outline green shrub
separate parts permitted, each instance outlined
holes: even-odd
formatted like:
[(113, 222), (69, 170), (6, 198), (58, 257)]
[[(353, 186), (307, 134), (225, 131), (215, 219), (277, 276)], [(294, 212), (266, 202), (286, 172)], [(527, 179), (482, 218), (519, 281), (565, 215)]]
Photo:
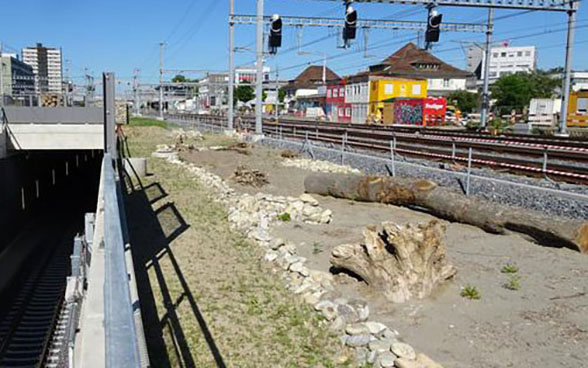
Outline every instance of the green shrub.
[(482, 297), (481, 296), (479, 292), (475, 286), (466, 285), (462, 290), (460, 294), (463, 297), (472, 300), (478, 300)]

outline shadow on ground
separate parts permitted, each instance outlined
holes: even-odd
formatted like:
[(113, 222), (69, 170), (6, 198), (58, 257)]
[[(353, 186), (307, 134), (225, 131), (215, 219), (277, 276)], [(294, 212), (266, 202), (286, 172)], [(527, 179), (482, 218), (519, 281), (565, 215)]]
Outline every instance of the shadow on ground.
[[(172, 249), (174, 240), (190, 227), (172, 202), (157, 204), (167, 197), (165, 190), (157, 182), (146, 186), (137, 180), (139, 185), (134, 185), (128, 175), (125, 179), (127, 190), (125, 200), (129, 231), (139, 296), (141, 301), (142, 316), (148, 348), (151, 367), (196, 367), (194, 356), (189, 341), (194, 337), (187, 336), (178, 311), (181, 303), (188, 303), (199, 325), (201, 332), (218, 367), (225, 367), (225, 363), (178, 263)], [(165, 311), (161, 318), (159, 317), (155, 295), (161, 295)], [(174, 299), (169, 285), (181, 285), (181, 295)], [(163, 268), (161, 263), (165, 258), (172, 265), (173, 271)], [(155, 280), (150, 280), (149, 274), (155, 275)], [(170, 350), (166, 345), (173, 345)]]

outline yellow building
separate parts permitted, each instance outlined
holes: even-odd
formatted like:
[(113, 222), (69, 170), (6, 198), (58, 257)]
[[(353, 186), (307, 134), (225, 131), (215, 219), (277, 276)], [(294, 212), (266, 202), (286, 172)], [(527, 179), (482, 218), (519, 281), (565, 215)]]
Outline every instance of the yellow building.
[(384, 108), (386, 104), (384, 101), (396, 98), (427, 98), (427, 80), (418, 80), (398, 78), (384, 78), (370, 81), (370, 98), (369, 102), (370, 106), (369, 111), (369, 116), (376, 121), (382, 121)]
[(577, 92), (571, 92), (568, 107), (568, 111), (567, 122), (568, 126), (577, 127), (588, 127), (588, 90), (582, 90)]

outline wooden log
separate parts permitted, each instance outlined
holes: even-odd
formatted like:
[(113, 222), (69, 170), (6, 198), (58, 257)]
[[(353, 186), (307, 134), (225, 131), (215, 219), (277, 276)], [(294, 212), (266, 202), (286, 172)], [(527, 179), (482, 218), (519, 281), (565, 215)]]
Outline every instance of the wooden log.
[(363, 279), (369, 286), (382, 293), (389, 300), (396, 303), (401, 303), (414, 298), (422, 299), (427, 296), (444, 281), (454, 276), (456, 272), (455, 268), (446, 261), (444, 242), (445, 228), (443, 224), (435, 220), (425, 224), (414, 225), (410, 224), (402, 226), (392, 223), (382, 223), (382, 231), (375, 227), (367, 227), (364, 231), (364, 241), (360, 244), (344, 244), (334, 248), (332, 252), (331, 262), (335, 267), (349, 270)]
[(436, 216), (451, 221), (473, 225), (493, 233), (503, 234), (512, 231), (528, 235), (540, 244), (557, 247), (566, 247), (588, 254), (588, 221), (571, 219), (546, 215), (539, 212), (500, 204), (475, 197), (467, 197), (450, 189), (439, 187), (435, 182), (402, 178), (313, 173), (305, 178), (305, 189), (307, 193), (312, 193), (369, 202), (377, 202), (403, 206), (416, 206), (424, 208)]

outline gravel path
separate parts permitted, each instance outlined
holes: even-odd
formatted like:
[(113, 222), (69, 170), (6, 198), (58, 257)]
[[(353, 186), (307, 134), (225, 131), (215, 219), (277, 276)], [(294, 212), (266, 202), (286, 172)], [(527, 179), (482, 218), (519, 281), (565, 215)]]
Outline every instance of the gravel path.
[[(470, 193), (495, 202), (527, 208), (553, 215), (584, 219), (588, 218), (588, 187), (519, 176), (497, 172), (492, 170), (472, 168), (472, 177), (470, 185)], [(422, 160), (413, 159), (397, 158), (395, 163), (396, 175), (432, 180), (446, 187), (452, 187), (462, 192), (466, 186), (465, 168), (455, 171), (443, 170), (440, 166), (448, 167), (448, 165)], [(391, 162), (388, 158), (371, 153), (347, 152), (345, 156), (345, 163), (368, 174), (389, 175), (389, 171), (386, 166)], [(338, 149), (330, 148), (326, 145), (313, 142), (312, 150), (316, 159), (341, 163), (341, 155)], [(301, 150), (302, 142), (282, 141), (270, 138), (264, 138), (262, 144), (281, 149)], [(529, 185), (559, 191), (553, 192), (517, 185), (515, 184)], [(493, 182), (482, 178), (500, 179), (506, 182)], [(309, 152), (305, 149), (305, 155), (309, 156)]]

